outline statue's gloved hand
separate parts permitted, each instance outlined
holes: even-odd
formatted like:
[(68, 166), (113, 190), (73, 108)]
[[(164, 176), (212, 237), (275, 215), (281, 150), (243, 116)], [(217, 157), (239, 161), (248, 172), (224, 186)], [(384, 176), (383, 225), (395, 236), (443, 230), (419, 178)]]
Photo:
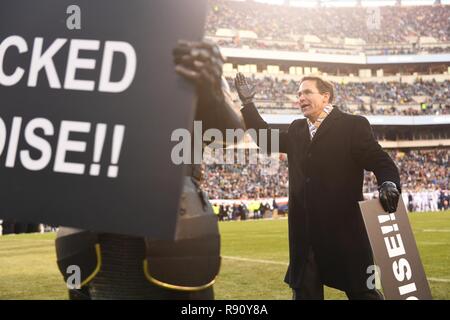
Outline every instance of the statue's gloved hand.
[(242, 73), (238, 73), (235, 78), (235, 86), (238, 93), (240, 99), (243, 105), (247, 104), (252, 103), (256, 92), (255, 87), (251, 85), (248, 83), (246, 78)]
[(382, 185), (378, 188), (379, 192), (379, 199), (384, 210), (389, 213), (395, 212), (397, 210), (398, 200), (399, 202), (400, 193), (395, 183), (388, 181), (386, 181), (382, 183)]
[(223, 94), (221, 88), (222, 67), (225, 60), (221, 54), (217, 45), (206, 41), (198, 42), (190, 42), (181, 40), (173, 50), (173, 55), (176, 72), (187, 79), (193, 81), (197, 86), (200, 95), (218, 95), (214, 98), (221, 100)]

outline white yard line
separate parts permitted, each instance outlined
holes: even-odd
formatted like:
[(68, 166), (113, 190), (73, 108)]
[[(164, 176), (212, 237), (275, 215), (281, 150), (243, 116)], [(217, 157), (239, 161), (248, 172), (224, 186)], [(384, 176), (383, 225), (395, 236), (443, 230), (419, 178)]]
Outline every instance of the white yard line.
[[(247, 262), (255, 263), (268, 264), (272, 264), (286, 266), (289, 264), (285, 263), (276, 261), (267, 260), (255, 259), (239, 257), (229, 256), (222, 256), (222, 258), (230, 260), (240, 261)], [(450, 283), (450, 279), (427, 277), (428, 280), (433, 282), (437, 282)]]
[(416, 243), (423, 245), (449, 245), (449, 243), (447, 242), (441, 242), (425, 241), (419, 241)]
[(222, 258), (239, 261), (249, 262), (267, 264), (272, 264), (286, 266), (289, 264), (287, 263), (281, 262), (268, 260), (254, 259), (238, 257), (228, 256), (222, 256)]
[(17, 238), (13, 235), (0, 235), (0, 239), (4, 240), (19, 241), (31, 241), (36, 242), (47, 241), (55, 242), (55, 239), (42, 239), (24, 238)]
[(431, 277), (432, 278), (428, 277), (427, 280), (435, 282), (439, 282), (450, 283), (450, 279), (437, 278)]

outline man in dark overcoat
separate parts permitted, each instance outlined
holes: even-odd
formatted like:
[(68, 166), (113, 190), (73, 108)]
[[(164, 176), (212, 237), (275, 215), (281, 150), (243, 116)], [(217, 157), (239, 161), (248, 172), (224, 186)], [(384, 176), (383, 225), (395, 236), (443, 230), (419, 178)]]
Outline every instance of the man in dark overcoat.
[[(288, 154), (289, 176), (289, 242), (290, 260), (285, 280), (293, 290), (293, 299), (324, 299), (323, 284), (345, 291), (349, 299), (382, 299), (382, 295), (375, 289), (368, 286), (368, 268), (374, 264), (370, 245), (358, 204), (363, 198), (362, 190), (364, 170), (373, 171), (379, 184), (380, 201), (385, 211), (392, 212), (396, 210), (400, 192), (400, 182), (398, 170), (390, 157), (374, 139), (369, 122), (365, 117), (344, 113), (332, 104), (334, 93), (332, 84), (317, 77), (304, 77), (300, 82), (298, 93), (298, 104), (306, 118), (293, 121), (287, 130), (279, 132), (279, 151)], [(272, 130), (259, 114), (253, 102), (255, 91), (242, 74), (238, 74), (235, 83), (239, 96), (244, 107), (241, 109), (247, 128)]]

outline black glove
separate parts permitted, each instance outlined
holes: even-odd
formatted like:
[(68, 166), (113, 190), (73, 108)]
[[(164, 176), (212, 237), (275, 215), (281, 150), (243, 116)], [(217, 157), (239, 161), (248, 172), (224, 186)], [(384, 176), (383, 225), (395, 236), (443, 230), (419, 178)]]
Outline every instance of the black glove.
[(179, 41), (177, 46), (173, 49), (173, 54), (176, 72), (189, 80), (193, 81), (197, 86), (200, 95), (213, 95), (216, 100), (223, 100), (223, 93), (221, 89), (222, 66), (225, 60), (223, 58), (217, 45), (206, 41), (200, 42)]
[(379, 192), (379, 199), (384, 210), (389, 213), (392, 213), (396, 211), (400, 195), (400, 193), (395, 183), (388, 181), (382, 183), (380, 187), (378, 188)]
[(255, 87), (250, 85), (245, 77), (242, 73), (238, 73), (236, 76), (235, 81), (235, 86), (242, 104), (245, 105), (253, 102), (253, 98), (254, 98), (256, 92)]

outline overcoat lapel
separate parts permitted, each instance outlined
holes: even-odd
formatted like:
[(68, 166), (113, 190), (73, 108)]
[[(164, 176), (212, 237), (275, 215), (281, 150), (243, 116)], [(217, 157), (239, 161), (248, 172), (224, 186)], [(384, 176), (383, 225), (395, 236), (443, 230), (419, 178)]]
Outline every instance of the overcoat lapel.
[[(317, 131), (312, 140), (311, 144), (309, 145), (309, 149), (313, 147), (313, 145), (317, 143), (328, 131), (333, 127), (333, 123), (342, 116), (342, 112), (336, 107), (334, 107), (330, 114), (324, 119), (322, 123), (319, 127)], [(309, 136), (309, 131), (308, 134)]]

